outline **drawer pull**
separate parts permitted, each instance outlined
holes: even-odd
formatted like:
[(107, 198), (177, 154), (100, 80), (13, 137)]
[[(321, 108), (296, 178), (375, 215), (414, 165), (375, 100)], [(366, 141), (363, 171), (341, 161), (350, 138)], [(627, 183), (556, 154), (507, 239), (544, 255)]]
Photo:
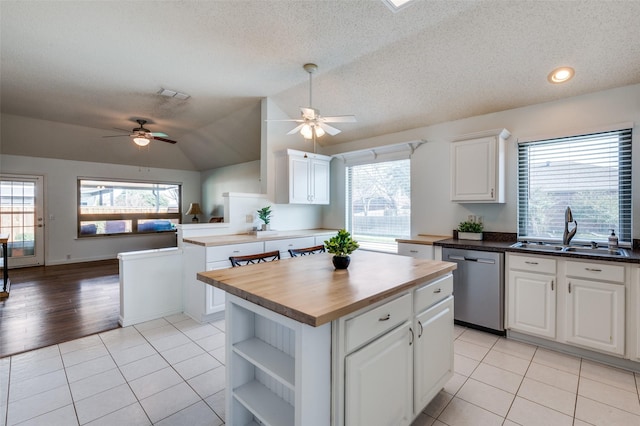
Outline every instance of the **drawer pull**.
[(418, 250), (410, 250), (410, 253), (418, 253)]
[(418, 324), (420, 328), (420, 330), (418, 334), (418, 338), (422, 338), (421, 337), (423, 333), (423, 326), (420, 320), (419, 322), (418, 320)]
[(379, 321), (386, 321), (390, 319), (390, 314), (387, 314), (386, 316), (379, 318)]
[(238, 250), (234, 250), (233, 253), (238, 253), (241, 251)]
[(534, 265), (538, 265), (538, 262), (532, 261), (525, 261), (526, 264)]
[(434, 290), (433, 293), (436, 294), (441, 293), (442, 289), (441, 291), (441, 288), (438, 288)]
[(587, 271), (594, 272), (602, 272), (602, 270), (598, 268), (593, 268), (585, 267), (586, 272)]

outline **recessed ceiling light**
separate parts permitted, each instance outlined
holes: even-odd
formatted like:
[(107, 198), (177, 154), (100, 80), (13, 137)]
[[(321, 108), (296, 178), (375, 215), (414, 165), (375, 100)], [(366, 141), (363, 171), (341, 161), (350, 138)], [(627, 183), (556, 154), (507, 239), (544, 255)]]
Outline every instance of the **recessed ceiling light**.
[(553, 84), (558, 84), (563, 83), (569, 80), (574, 76), (575, 72), (573, 68), (569, 67), (560, 67), (553, 70), (548, 76), (548, 81)]
[(394, 12), (396, 12), (405, 7), (414, 1), (415, 0), (381, 0)]

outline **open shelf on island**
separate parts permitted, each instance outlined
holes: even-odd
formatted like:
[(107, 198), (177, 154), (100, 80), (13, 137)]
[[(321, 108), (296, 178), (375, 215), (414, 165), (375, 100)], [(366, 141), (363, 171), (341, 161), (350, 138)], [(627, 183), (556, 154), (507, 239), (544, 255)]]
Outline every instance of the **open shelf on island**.
[(261, 369), (290, 389), (294, 391), (295, 385), (295, 359), (289, 355), (277, 349), (258, 338), (254, 337), (238, 343), (233, 346), (235, 352), (257, 367)]
[(294, 407), (283, 400), (262, 384), (256, 381), (252, 381), (241, 386), (233, 391), (234, 397), (261, 422), (266, 425), (277, 426), (283, 426), (294, 425)]

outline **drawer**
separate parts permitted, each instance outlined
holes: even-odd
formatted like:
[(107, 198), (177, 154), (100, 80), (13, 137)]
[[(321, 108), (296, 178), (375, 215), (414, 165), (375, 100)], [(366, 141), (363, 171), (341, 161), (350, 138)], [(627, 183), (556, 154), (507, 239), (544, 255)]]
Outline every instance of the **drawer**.
[(451, 295), (453, 291), (453, 277), (451, 273), (447, 275), (439, 278), (415, 290), (414, 303), (414, 309), (416, 313), (418, 313)]
[(540, 273), (556, 274), (556, 260), (551, 258), (547, 258), (528, 256), (521, 256), (509, 254), (508, 259), (509, 265), (509, 269), (515, 269)]
[(224, 260), (228, 261), (229, 256), (237, 256), (261, 253), (265, 251), (263, 242), (253, 242), (249, 243), (235, 244), (207, 247), (206, 252), (206, 262), (220, 261)]
[(417, 244), (407, 243), (398, 243), (398, 255), (410, 256), (415, 258), (424, 259), (434, 259), (434, 249), (432, 245)]
[(367, 342), (391, 329), (409, 319), (412, 313), (411, 305), (412, 301), (411, 294), (406, 294), (400, 297), (382, 305), (349, 319), (345, 323), (345, 339), (347, 354)]
[(222, 261), (207, 262), (206, 267), (206, 271), (229, 268), (231, 267), (231, 263), (228, 259), (224, 261), (220, 260)]
[(623, 265), (615, 265), (595, 263), (568, 261), (566, 265), (567, 270), (566, 273), (567, 276), (583, 278), (601, 281), (609, 281), (613, 282), (624, 283), (625, 279), (625, 269)]
[(281, 239), (277, 240), (273, 240), (265, 241), (265, 252), (273, 251), (278, 250), (281, 252), (281, 256), (284, 255), (288, 256), (287, 250), (292, 249), (311, 247), (315, 245), (315, 241), (314, 237), (303, 237), (301, 238)]

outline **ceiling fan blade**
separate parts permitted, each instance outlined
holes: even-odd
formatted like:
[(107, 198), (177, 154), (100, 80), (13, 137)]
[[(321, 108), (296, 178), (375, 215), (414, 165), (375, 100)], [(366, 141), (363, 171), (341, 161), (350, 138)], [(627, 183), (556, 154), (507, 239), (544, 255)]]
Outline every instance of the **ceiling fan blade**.
[(322, 122), (318, 122), (317, 125), (321, 128), (327, 133), (332, 136), (333, 136), (341, 132), (342, 131), (338, 129), (327, 124)]
[(313, 108), (305, 107), (300, 107), (304, 119), (315, 120), (318, 115), (319, 115), (319, 111)]
[(356, 117), (353, 115), (342, 115), (338, 116), (324, 116), (320, 119), (324, 122), (340, 123), (343, 122), (356, 122)]
[(305, 121), (301, 119), (267, 119), (264, 121), (269, 122), (299, 122), (301, 123)]
[(297, 126), (293, 129), (287, 133), (287, 135), (291, 135), (296, 133), (302, 129), (302, 127), (306, 124), (304, 123), (301, 124)]
[(172, 140), (161, 137), (156, 136), (152, 136), (152, 139), (173, 144), (175, 144), (178, 142), (173, 140)]
[(128, 134), (125, 134), (121, 135), (113, 135), (101, 136), (104, 138), (122, 137), (123, 137), (127, 136), (125, 137), (131, 136)]
[(161, 132), (151, 132), (150, 135), (156, 137), (167, 137), (169, 136), (165, 133)]

